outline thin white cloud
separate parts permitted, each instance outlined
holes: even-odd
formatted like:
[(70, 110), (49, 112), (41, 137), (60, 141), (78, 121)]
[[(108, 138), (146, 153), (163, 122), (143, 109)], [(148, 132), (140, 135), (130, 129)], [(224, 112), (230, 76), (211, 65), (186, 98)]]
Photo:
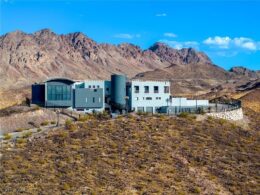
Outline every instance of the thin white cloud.
[(165, 43), (170, 46), (176, 49), (188, 48), (192, 47), (190, 48), (194, 48), (198, 49), (199, 47), (199, 43), (195, 41), (184, 41), (186, 42), (173, 41), (164, 39), (159, 41), (160, 42), (161, 42)]
[(133, 34), (123, 33), (119, 33), (121, 34), (116, 34), (112, 37), (123, 39), (128, 39), (139, 38), (142, 36), (139, 34)]
[(176, 34), (168, 32), (169, 33), (164, 33), (164, 36), (167, 37), (176, 38), (178, 36)]
[(159, 17), (166, 17), (168, 15), (165, 13), (158, 13), (154, 16)]
[(203, 41), (204, 44), (220, 49), (229, 49), (236, 50), (236, 49), (253, 51), (260, 50), (260, 43), (250, 38), (244, 37), (239, 37), (231, 38), (227, 36), (225, 37), (216, 36), (214, 37), (210, 37)]
[(234, 44), (239, 47), (250, 50), (256, 50), (260, 48), (257, 48), (257, 42), (256, 42), (249, 38), (243, 37), (239, 37), (241, 38), (234, 38)]
[(214, 38), (210, 37), (203, 41), (204, 44), (209, 45), (217, 46), (221, 48), (227, 49), (228, 48), (231, 41), (231, 39), (230, 38), (226, 36), (226, 37), (215, 36)]

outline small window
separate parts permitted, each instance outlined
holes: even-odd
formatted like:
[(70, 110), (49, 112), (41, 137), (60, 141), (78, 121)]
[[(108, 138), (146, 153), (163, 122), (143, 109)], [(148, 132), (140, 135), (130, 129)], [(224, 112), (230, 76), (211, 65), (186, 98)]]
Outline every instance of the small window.
[(159, 93), (159, 86), (154, 86), (154, 93)]
[(146, 97), (146, 100), (152, 100), (152, 97)]
[(156, 97), (156, 100), (161, 100), (161, 97)]
[(101, 98), (99, 96), (99, 104), (101, 102)]
[(86, 97), (86, 101), (87, 103), (87, 99)]
[(144, 93), (149, 93), (149, 86), (144, 86)]
[(93, 85), (94, 90), (95, 89), (95, 85)]
[(134, 86), (134, 91), (135, 93), (139, 93), (139, 86)]
[(95, 97), (93, 97), (93, 103), (95, 103)]
[(169, 86), (164, 86), (164, 93), (169, 93)]
[(136, 96), (135, 100), (139, 100), (138, 96), (137, 98)]
[(109, 92), (109, 88), (106, 88), (106, 91)]
[(91, 85), (89, 85), (89, 88), (91, 88)]
[(100, 88), (99, 84), (98, 86), (97, 84), (97, 88)]

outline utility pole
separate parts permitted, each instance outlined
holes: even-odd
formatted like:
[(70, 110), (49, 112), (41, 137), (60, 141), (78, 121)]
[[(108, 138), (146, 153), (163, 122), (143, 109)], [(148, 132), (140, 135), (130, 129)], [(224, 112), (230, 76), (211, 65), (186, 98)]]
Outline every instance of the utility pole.
[(56, 112), (57, 116), (57, 122), (56, 126), (58, 127), (60, 122), (60, 110), (58, 108)]
[(215, 107), (217, 113), (217, 89), (215, 89)]

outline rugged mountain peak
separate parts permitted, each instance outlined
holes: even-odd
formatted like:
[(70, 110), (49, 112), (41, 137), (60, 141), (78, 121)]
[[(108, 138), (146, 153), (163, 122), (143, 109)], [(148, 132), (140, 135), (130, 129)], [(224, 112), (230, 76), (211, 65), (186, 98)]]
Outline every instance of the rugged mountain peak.
[(212, 64), (212, 63), (208, 56), (205, 54), (201, 52), (199, 52), (192, 48), (184, 48), (179, 50), (171, 47), (164, 43), (158, 42), (152, 46), (148, 49), (150, 50), (157, 54), (159, 57), (168, 62), (174, 64), (186, 64), (195, 63), (193, 64), (199, 63), (203, 63)]
[(242, 66), (234, 66), (236, 67), (232, 67), (230, 70), (230, 72), (236, 75), (237, 76), (246, 76), (252, 78), (260, 78), (260, 74), (259, 71), (256, 71), (250, 70)]
[(15, 41), (19, 40), (24, 37), (26, 36), (30, 36), (29, 35), (21, 31), (17, 30), (12, 32), (7, 33), (1, 37), (3, 40), (11, 41)]
[(51, 29), (45, 28), (46, 29), (42, 29), (34, 33), (34, 35), (38, 36), (41, 35), (55, 35), (55, 34)]
[(142, 51), (142, 50), (139, 46), (129, 43), (123, 43), (118, 45), (120, 49), (121, 49), (127, 52), (129, 51), (134, 52), (141, 53)]
[(154, 52), (160, 50), (167, 50), (171, 48), (166, 44), (161, 42), (157, 42), (155, 43), (148, 49)]
[(75, 33), (70, 33), (64, 36), (73, 37), (71, 38), (81, 40), (85, 39), (89, 39), (84, 33), (80, 32), (73, 32)]

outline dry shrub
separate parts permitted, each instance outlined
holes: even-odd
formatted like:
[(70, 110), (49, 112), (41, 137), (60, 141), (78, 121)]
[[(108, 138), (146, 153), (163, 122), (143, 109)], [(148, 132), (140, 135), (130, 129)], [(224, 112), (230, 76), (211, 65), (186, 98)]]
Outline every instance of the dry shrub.
[(48, 121), (44, 121), (40, 124), (42, 126), (46, 126), (50, 123)]
[(71, 121), (73, 120), (67, 119), (65, 122), (65, 127), (67, 130), (74, 131), (77, 129), (77, 125), (76, 124)]

